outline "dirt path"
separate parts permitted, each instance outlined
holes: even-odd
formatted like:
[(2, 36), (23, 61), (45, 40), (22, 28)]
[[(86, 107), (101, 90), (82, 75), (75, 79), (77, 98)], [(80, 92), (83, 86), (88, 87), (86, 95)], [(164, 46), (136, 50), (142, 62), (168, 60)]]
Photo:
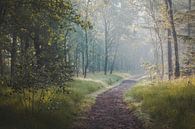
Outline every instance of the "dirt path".
[(123, 93), (127, 90), (134, 84), (135, 84), (135, 81), (131, 80), (125, 80), (118, 86), (101, 94), (97, 97), (95, 105), (92, 108), (88, 115), (88, 119), (86, 121), (85, 127), (80, 127), (76, 129), (142, 129), (141, 123), (134, 117), (132, 113), (127, 107), (123, 101)]

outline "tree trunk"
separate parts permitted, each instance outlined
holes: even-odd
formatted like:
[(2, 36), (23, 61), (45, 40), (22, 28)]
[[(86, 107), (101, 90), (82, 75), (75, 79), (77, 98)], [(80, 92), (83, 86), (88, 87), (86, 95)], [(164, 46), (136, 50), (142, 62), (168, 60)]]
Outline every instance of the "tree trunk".
[[(190, 38), (191, 34), (191, 28), (190, 19), (188, 17), (188, 35)], [(191, 11), (191, 7), (192, 3), (191, 0), (189, 0), (189, 5), (188, 10)]]
[(77, 43), (76, 53), (75, 57), (76, 55), (75, 59), (76, 57), (75, 61), (76, 65), (75, 63), (76, 67), (76, 75), (78, 78), (79, 74), (79, 61), (80, 63), (79, 56), (80, 58), (79, 51), (79, 47)]
[(165, 78), (164, 77), (164, 54), (163, 47), (162, 38), (161, 40), (159, 29), (157, 25), (158, 30), (157, 28), (156, 31), (156, 32), (160, 41), (159, 45), (160, 44), (161, 60), (161, 71), (162, 69), (161, 74), (161, 79)]
[(85, 29), (85, 36), (86, 40), (85, 44), (86, 42), (85, 47), (85, 55), (86, 59), (85, 66), (84, 74), (84, 78), (86, 78), (87, 74), (88, 66), (89, 61), (88, 63), (88, 36), (87, 29)]
[(119, 42), (118, 40), (116, 47), (113, 60), (111, 66), (110, 70), (110, 74), (112, 74), (113, 73), (115, 61), (117, 56), (119, 44)]
[[(86, 78), (87, 74), (87, 72), (89, 63), (88, 59), (89, 59), (88, 55), (89, 57), (88, 52), (88, 30), (87, 32), (88, 26), (86, 26), (85, 31), (85, 65), (84, 74), (84, 78)], [(88, 9), (90, 1), (91, 0), (88, 0), (87, 2), (86, 15), (85, 20), (87, 23), (88, 20), (89, 11), (88, 13), (89, 10)]]
[(5, 20), (4, 16), (6, 15), (6, 11), (7, 7), (4, 5), (6, 5), (4, 1), (0, 0), (0, 28), (1, 26), (1, 25), (4, 21)]
[(114, 69), (115, 59), (116, 61), (116, 55), (118, 54), (115, 54), (111, 65), (110, 68), (110, 74), (112, 74)]
[(92, 46), (92, 56), (93, 64), (92, 69), (92, 73), (95, 73), (95, 41), (93, 41)]
[(29, 56), (28, 52), (29, 46), (29, 41), (28, 37), (26, 37), (24, 47), (24, 56), (25, 64), (24, 68), (25, 76), (25, 81), (27, 84), (27, 86), (30, 79), (30, 69), (28, 68), (30, 63), (31, 63), (29, 59), (28, 60)]
[(66, 63), (68, 62), (67, 57), (67, 38), (69, 31), (67, 30), (64, 36), (64, 56), (65, 64), (68, 65)]
[(16, 49), (17, 43), (17, 39), (15, 31), (13, 34), (12, 44), (11, 57), (11, 85), (14, 86), (15, 82), (16, 67), (16, 53), (17, 49), (16, 51), (17, 47)]
[(105, 55), (105, 60), (104, 71), (104, 75), (107, 75), (107, 71), (108, 63), (108, 51), (106, 46)]
[(175, 71), (174, 75), (175, 73), (175, 78), (178, 78), (180, 75), (180, 68), (179, 59), (178, 44), (177, 37), (177, 33), (175, 29), (175, 27), (173, 15), (172, 0), (166, 0), (166, 4), (168, 5), (168, 11), (169, 21), (171, 26), (173, 39), (174, 41), (175, 58)]
[[(85, 53), (84, 53), (84, 49), (83, 49), (83, 51), (82, 51), (82, 73), (84, 75), (84, 72), (85, 72), (85, 55), (84, 55)], [(84, 48), (84, 47), (83, 47)]]
[(172, 78), (173, 74), (172, 61), (172, 51), (171, 38), (171, 31), (172, 30), (168, 29), (168, 76), (169, 80)]
[[(193, 66), (192, 61), (193, 63), (192, 58), (193, 60), (193, 54), (190, 54), (193, 53), (193, 42), (192, 44), (190, 37), (191, 39), (191, 29), (190, 16), (188, 16), (188, 29), (187, 27), (188, 31), (188, 35), (187, 35), (189, 39), (187, 41), (187, 53), (190, 53), (185, 56), (188, 56), (186, 57), (187, 61), (186, 60), (185, 65), (187, 65), (185, 68), (185, 74), (189, 76), (193, 74), (193, 68), (190, 66)], [(190, 0), (188, 2), (189, 6), (188, 4), (188, 10), (191, 11), (191, 9), (192, 1)]]
[(108, 59), (108, 38), (107, 40), (108, 36), (108, 31), (107, 22), (106, 18), (104, 18), (105, 26), (105, 59), (104, 70), (104, 74), (107, 75)]
[(4, 74), (4, 61), (3, 54), (3, 50), (0, 50), (0, 74), (2, 78)]
[(99, 53), (97, 56), (97, 61), (96, 59), (97, 65), (97, 69), (99, 73), (101, 70), (101, 57)]
[(39, 69), (41, 66), (41, 51), (39, 37), (39, 33), (37, 30), (35, 33), (34, 42), (34, 46), (36, 54), (34, 55), (36, 55), (37, 65)]

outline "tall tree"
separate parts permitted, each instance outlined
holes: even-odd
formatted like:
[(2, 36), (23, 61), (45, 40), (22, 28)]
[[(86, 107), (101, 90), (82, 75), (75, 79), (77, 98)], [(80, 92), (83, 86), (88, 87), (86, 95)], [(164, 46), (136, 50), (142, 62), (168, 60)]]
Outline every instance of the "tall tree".
[(108, 21), (105, 15), (104, 17), (104, 23), (105, 31), (104, 29), (105, 33), (105, 38), (104, 36), (105, 40), (104, 38), (105, 42), (104, 40), (105, 44), (105, 58), (104, 71), (105, 76), (107, 74), (108, 62)]
[(177, 37), (177, 32), (176, 32), (174, 20), (173, 13), (172, 0), (165, 0), (165, 3), (168, 8), (168, 16), (169, 22), (171, 26), (172, 34), (174, 42), (175, 57), (175, 76), (177, 79), (180, 75), (180, 71), (179, 56), (178, 44)]
[(168, 31), (168, 46), (167, 44), (168, 48), (168, 76), (169, 80), (172, 78), (173, 74), (172, 61), (172, 49), (171, 36), (171, 30), (170, 29), (166, 30)]

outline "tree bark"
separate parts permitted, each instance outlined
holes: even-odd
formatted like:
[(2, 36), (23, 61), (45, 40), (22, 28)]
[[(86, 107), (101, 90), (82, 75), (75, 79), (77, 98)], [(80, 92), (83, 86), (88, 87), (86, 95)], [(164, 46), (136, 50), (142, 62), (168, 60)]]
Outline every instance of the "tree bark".
[(93, 64), (92, 69), (92, 73), (95, 73), (95, 41), (93, 41), (92, 46), (92, 56)]
[(25, 67), (24, 65), (25, 79), (27, 81), (25, 81), (27, 84), (27, 86), (30, 79), (30, 69), (28, 68), (30, 63), (31, 63), (28, 58), (29, 58), (28, 50), (29, 48), (29, 41), (28, 37), (26, 37), (24, 47), (24, 53)]
[(11, 85), (14, 86), (15, 82), (16, 67), (16, 53), (17, 49), (16, 51), (17, 47), (16, 49), (17, 43), (17, 39), (16, 34), (17, 33), (13, 32), (12, 43), (11, 58)]
[(105, 58), (104, 71), (104, 75), (107, 75), (108, 59), (108, 31), (107, 22), (106, 18), (104, 18), (105, 28)]
[(169, 22), (171, 26), (173, 39), (174, 41), (175, 58), (175, 71), (174, 75), (175, 73), (175, 78), (178, 78), (180, 75), (180, 68), (179, 59), (178, 44), (177, 37), (177, 33), (175, 29), (175, 27), (173, 15), (172, 0), (165, 0), (165, 2), (168, 8), (168, 12)]
[(172, 50), (171, 37), (171, 31), (172, 30), (168, 29), (168, 76), (169, 80), (172, 78), (173, 74), (172, 61)]
[(5, 2), (1, 0), (0, 3), (0, 27), (1, 25), (4, 21), (5, 20), (4, 16), (6, 15), (6, 9), (7, 9), (5, 5), (7, 4), (3, 3)]
[(75, 56), (75, 66), (76, 74), (77, 78), (79, 75), (79, 61), (80, 63), (79, 56), (80, 58), (79, 52), (79, 48), (78, 44), (77, 44)]
[(114, 69), (114, 66), (117, 54), (117, 50), (116, 49), (112, 63), (110, 67), (110, 74), (112, 74)]
[[(191, 34), (191, 28), (190, 19), (188, 17), (188, 35), (190, 38)], [(193, 1), (189, 0), (189, 5), (188, 10), (191, 11), (191, 8), (192, 2)]]
[(159, 28), (157, 27), (159, 29), (156, 29), (156, 32), (160, 41), (159, 45), (160, 44), (161, 60), (161, 71), (162, 69), (161, 74), (161, 79), (165, 78), (164, 77), (164, 56), (163, 45), (161, 37), (160, 38)]
[(118, 40), (116, 47), (113, 60), (111, 66), (110, 70), (110, 74), (112, 74), (113, 73), (115, 61), (117, 56), (119, 44), (119, 42)]
[(64, 36), (64, 56), (65, 64), (68, 62), (67, 57), (67, 38), (69, 31), (70, 30), (67, 30)]
[(97, 61), (96, 59), (97, 65), (97, 71), (100, 72), (101, 70), (101, 57), (99, 53), (97, 56)]
[(39, 37), (39, 33), (37, 30), (35, 33), (34, 42), (34, 46), (36, 54), (35, 53), (37, 62), (37, 67), (40, 68), (41, 66), (41, 51)]
[[(88, 67), (89, 63), (88, 47), (88, 33), (87, 28), (88, 30), (88, 26), (86, 26), (85, 31), (85, 65), (84, 74), (84, 78), (86, 78), (87, 74)], [(88, 9), (90, 1), (91, 0), (88, 0), (87, 3), (86, 14), (85, 21), (88, 22), (88, 18), (89, 12), (88, 13), (89, 10)]]
[(85, 55), (86, 59), (84, 73), (84, 77), (85, 79), (87, 75), (88, 65), (89, 61), (88, 63), (88, 36), (87, 29), (85, 29), (85, 36), (86, 40), (85, 44), (86, 42), (85, 47)]
[(85, 68), (85, 54), (84, 56), (85, 52), (84, 53), (84, 48), (83, 46), (82, 57), (82, 73), (84, 76)]
[(0, 74), (2, 78), (4, 75), (4, 63), (3, 54), (3, 50), (0, 50)]

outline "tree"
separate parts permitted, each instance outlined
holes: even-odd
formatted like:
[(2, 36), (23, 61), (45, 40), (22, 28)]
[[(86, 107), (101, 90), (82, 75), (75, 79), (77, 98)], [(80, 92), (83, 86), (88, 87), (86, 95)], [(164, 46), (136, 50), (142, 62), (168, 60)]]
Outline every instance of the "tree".
[(165, 3), (168, 9), (168, 16), (169, 22), (171, 26), (172, 34), (174, 42), (175, 57), (175, 76), (177, 79), (180, 75), (180, 68), (179, 59), (178, 44), (177, 37), (177, 33), (175, 29), (175, 25), (173, 15), (173, 13), (172, 0), (165, 0)]
[(172, 50), (171, 37), (171, 30), (169, 29), (167, 29), (168, 33), (168, 75), (169, 81), (171, 79), (173, 74), (172, 61)]
[[(35, 86), (33, 85), (53, 84), (58, 84), (62, 85), (66, 82), (71, 79), (72, 73), (71, 63), (68, 63), (66, 59), (63, 59), (70, 53), (64, 53), (66, 50), (66, 45), (63, 44), (67, 42), (67, 35), (63, 36), (65, 32), (63, 30), (72, 32), (75, 24), (79, 25), (83, 24), (83, 22), (70, 1), (58, 0), (60, 1), (52, 1), (46, 2), (42, 0), (37, 2), (30, 0), (25, 0), (19, 1), (15, 0), (13, 1), (1, 1), (0, 12), (1, 10), (1, 33), (0, 37), (1, 41), (0, 52), (1, 62), (0, 60), (1, 71), (1, 75), (6, 74), (11, 85), (18, 88), (22, 88), (28, 85)], [(10, 71), (10, 74), (4, 72), (4, 68), (6, 68), (6, 71)], [(11, 67), (8, 63), (10, 57), (11, 61)], [(6, 64), (4, 60), (8, 60)]]

